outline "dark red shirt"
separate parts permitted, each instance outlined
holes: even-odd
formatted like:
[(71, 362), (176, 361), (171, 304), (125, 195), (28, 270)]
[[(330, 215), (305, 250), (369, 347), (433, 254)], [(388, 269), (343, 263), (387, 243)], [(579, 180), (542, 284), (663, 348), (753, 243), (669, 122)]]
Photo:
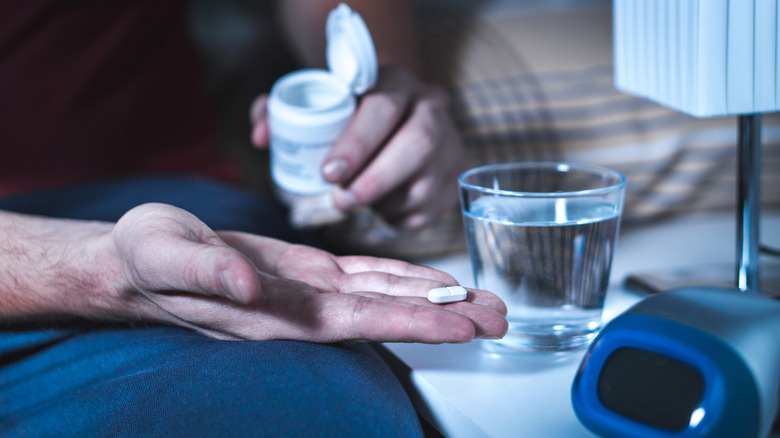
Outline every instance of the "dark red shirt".
[(214, 122), (202, 86), (199, 61), (191, 44), (185, 19), (185, 1), (164, 0), (0, 0), (0, 195), (64, 184), (81, 182), (131, 174), (155, 172), (192, 173), (224, 178), (238, 178), (237, 168), (220, 159), (216, 151)]

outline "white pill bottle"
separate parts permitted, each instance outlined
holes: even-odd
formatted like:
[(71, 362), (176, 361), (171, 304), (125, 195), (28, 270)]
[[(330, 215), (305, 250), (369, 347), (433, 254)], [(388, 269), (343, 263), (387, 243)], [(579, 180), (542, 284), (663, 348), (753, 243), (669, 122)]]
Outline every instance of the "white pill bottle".
[[(363, 19), (343, 3), (330, 12), (326, 24), (327, 51), (326, 56), (329, 69), (306, 69), (293, 72), (283, 76), (272, 87), (267, 105), (270, 136), (270, 156), (271, 176), (283, 201), (292, 207), (303, 198), (329, 197), (334, 185), (324, 180), (322, 173), (323, 161), (330, 147), (346, 127), (357, 107), (356, 98), (374, 86), (377, 76), (378, 67), (376, 53), (372, 38)], [(298, 218), (297, 222), (305, 222), (310, 219)], [(293, 211), (290, 218), (295, 222)]]

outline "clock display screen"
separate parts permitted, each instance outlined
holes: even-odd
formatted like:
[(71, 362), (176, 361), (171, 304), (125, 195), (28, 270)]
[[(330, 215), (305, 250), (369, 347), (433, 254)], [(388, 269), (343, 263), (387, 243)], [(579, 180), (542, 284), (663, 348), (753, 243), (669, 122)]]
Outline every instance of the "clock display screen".
[(616, 350), (607, 358), (598, 380), (598, 398), (606, 408), (627, 418), (658, 428), (675, 431), (681, 430), (689, 426), (692, 415), (701, 402), (704, 393), (705, 383), (702, 375), (696, 368), (670, 357), (641, 349), (629, 347), (624, 347)]

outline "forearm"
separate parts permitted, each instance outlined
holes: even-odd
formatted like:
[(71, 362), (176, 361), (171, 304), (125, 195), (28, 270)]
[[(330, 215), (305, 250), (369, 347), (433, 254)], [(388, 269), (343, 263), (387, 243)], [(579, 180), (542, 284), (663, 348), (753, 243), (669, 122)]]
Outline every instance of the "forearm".
[(116, 285), (119, 274), (115, 257), (111, 257), (111, 231), (113, 224), (106, 223), (44, 218), (0, 211), (0, 306), (0, 321), (8, 322), (58, 318), (73, 316), (104, 319), (113, 319), (121, 317), (117, 310)]
[[(400, 64), (413, 72), (419, 73), (416, 32), (411, 2), (407, 0), (349, 0), (348, 5), (363, 17), (371, 33), (377, 52), (379, 64)], [(344, 0), (279, 0), (280, 21), (286, 37), (301, 61), (308, 67), (325, 67), (325, 23), (328, 13)]]

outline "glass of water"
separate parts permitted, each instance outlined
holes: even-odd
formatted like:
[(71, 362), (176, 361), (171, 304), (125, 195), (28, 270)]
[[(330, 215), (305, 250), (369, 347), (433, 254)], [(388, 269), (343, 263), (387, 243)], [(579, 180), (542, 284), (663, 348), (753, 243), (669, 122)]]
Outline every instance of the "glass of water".
[(516, 350), (553, 351), (579, 348), (594, 338), (601, 326), (602, 311), (609, 278), (614, 246), (618, 235), (625, 194), (625, 177), (616, 171), (584, 164), (545, 162), (540, 163), (526, 162), (489, 165), (468, 170), (459, 177), (461, 204), (470, 258), (476, 287), (494, 292), (506, 302), (508, 309), (509, 331), (503, 339), (484, 342), (486, 349), (497, 354)]

